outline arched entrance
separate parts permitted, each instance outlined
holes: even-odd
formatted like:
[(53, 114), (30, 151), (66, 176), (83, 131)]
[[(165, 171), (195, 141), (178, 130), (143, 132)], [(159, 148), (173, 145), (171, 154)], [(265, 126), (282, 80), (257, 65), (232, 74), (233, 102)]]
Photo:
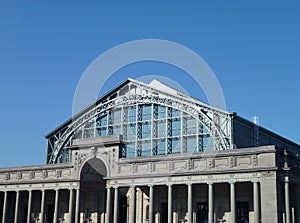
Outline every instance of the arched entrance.
[(85, 220), (83, 222), (104, 222), (105, 215), (106, 197), (106, 182), (104, 178), (107, 176), (108, 171), (106, 166), (104, 162), (97, 158), (92, 158), (85, 163), (82, 167), (80, 176), (81, 182), (81, 193), (80, 218)]

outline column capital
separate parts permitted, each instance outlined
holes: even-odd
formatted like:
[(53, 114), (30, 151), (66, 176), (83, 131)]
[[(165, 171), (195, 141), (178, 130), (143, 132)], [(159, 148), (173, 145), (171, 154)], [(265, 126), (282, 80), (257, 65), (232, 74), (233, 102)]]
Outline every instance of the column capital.
[(207, 182), (207, 185), (213, 185), (215, 183), (211, 182)]
[(130, 185), (130, 188), (135, 189), (136, 187), (136, 185)]
[(259, 183), (259, 179), (254, 179), (250, 182), (255, 183)]
[(186, 183), (187, 186), (192, 186), (194, 184), (191, 182)]
[(172, 187), (174, 185), (171, 183), (166, 184), (167, 187)]
[(229, 180), (228, 183), (231, 184), (236, 184), (237, 183), (236, 180)]

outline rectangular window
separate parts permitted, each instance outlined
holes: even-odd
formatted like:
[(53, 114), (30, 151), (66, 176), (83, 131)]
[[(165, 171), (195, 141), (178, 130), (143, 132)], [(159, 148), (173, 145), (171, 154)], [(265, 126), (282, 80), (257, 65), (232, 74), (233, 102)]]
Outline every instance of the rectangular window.
[(205, 136), (204, 138), (203, 136), (203, 150), (206, 151), (210, 151), (214, 150), (214, 147), (213, 138), (209, 136)]
[(121, 111), (119, 108), (118, 110), (114, 110), (112, 113), (113, 125), (117, 125), (121, 124)]
[(164, 122), (159, 122), (157, 125), (158, 134), (157, 134), (159, 138), (166, 137), (166, 123)]
[(172, 138), (172, 151), (173, 155), (175, 153), (181, 153), (181, 140), (178, 138)]
[(118, 126), (114, 126), (113, 129), (113, 135), (117, 135), (121, 134), (121, 128)]
[(127, 140), (135, 140), (136, 138), (136, 126), (135, 124), (131, 124), (127, 126)]
[(188, 119), (187, 122), (187, 134), (196, 134), (197, 130), (197, 123), (196, 119), (192, 118), (190, 119)]
[(151, 142), (149, 141), (145, 141), (147, 142), (142, 142), (141, 146), (142, 146), (141, 150), (142, 156), (151, 156)]
[(181, 124), (180, 120), (172, 120), (172, 124), (171, 122), (172, 128), (172, 136), (180, 136), (181, 132)]
[(136, 107), (129, 107), (127, 113), (128, 111), (127, 115), (128, 119), (127, 122), (129, 123), (136, 122)]
[(142, 121), (151, 120), (152, 118), (152, 106), (150, 105), (142, 105), (141, 110), (141, 119)]
[(166, 118), (166, 107), (164, 106), (158, 106), (158, 119), (162, 119)]
[(127, 144), (126, 147), (126, 156), (127, 158), (131, 158), (135, 157), (135, 144), (133, 143), (129, 144)]
[(197, 138), (195, 137), (188, 137), (186, 142), (187, 144), (187, 152), (190, 153), (197, 152)]
[(149, 123), (142, 123), (142, 139), (146, 139), (151, 138), (151, 124)]
[(179, 110), (172, 108), (171, 113), (171, 117), (176, 118), (176, 117), (180, 117), (181, 113)]
[(158, 143), (158, 149), (157, 154), (160, 155), (165, 155), (166, 153), (166, 140), (159, 140)]

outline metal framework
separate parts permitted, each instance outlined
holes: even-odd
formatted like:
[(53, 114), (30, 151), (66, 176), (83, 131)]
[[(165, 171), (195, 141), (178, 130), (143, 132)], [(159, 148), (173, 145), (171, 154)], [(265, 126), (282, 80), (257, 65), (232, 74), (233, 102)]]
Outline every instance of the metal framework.
[[(68, 162), (70, 157), (66, 146), (71, 145), (74, 138), (78, 137), (78, 132), (82, 133), (82, 137), (97, 137), (95, 133), (97, 120), (107, 113), (108, 120), (106, 120), (107, 130), (106, 135), (116, 134), (111, 126), (114, 118), (112, 112), (118, 108), (120, 111), (120, 126), (119, 133), (125, 136), (123, 141), (129, 141), (126, 139), (129, 123), (124, 124), (124, 120), (128, 118), (128, 108), (135, 108), (135, 120), (135, 156), (142, 156), (143, 148), (143, 130), (142, 126), (143, 106), (148, 105), (151, 110), (152, 118), (145, 122), (152, 126), (149, 128), (150, 140), (149, 144), (145, 144), (150, 147), (150, 155), (158, 155), (158, 145), (157, 140), (152, 140), (158, 137), (158, 121), (152, 121), (158, 118), (158, 110), (161, 106), (165, 107), (166, 116), (165, 120), (166, 128), (165, 136), (166, 148), (166, 154), (172, 153), (172, 124), (172, 119), (167, 119), (172, 116), (172, 112), (179, 111), (181, 115), (176, 120), (181, 129), (178, 138), (180, 138), (180, 148), (182, 153), (187, 151), (186, 141), (188, 138), (184, 137), (187, 133), (184, 127), (189, 125), (187, 117), (191, 117), (197, 120), (197, 148), (203, 148), (204, 144), (202, 135), (209, 135), (213, 140), (213, 145), (215, 150), (224, 150), (232, 148), (233, 143), (232, 128), (232, 114), (212, 107), (188, 96), (181, 93), (174, 94), (162, 91), (143, 83), (132, 80), (129, 83), (114, 93), (107, 99), (102, 101), (83, 114), (75, 119), (69, 124), (63, 127), (48, 139), (48, 163)], [(125, 147), (122, 151), (122, 156), (125, 157), (128, 155)], [(84, 132), (83, 128), (90, 129), (90, 133)], [(200, 149), (195, 152), (200, 152)]]

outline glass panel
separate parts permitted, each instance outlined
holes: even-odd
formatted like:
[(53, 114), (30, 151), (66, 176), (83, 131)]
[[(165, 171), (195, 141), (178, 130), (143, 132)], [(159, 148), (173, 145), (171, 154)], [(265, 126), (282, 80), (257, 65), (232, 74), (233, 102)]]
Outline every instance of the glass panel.
[(197, 151), (197, 138), (195, 137), (188, 137), (187, 140), (187, 151), (188, 153), (192, 153)]
[(141, 110), (141, 115), (142, 121), (149, 120), (151, 120), (152, 116), (152, 106), (150, 105), (142, 105)]
[(196, 119), (191, 118), (193, 119), (188, 119), (187, 122), (187, 134), (196, 134), (197, 128), (197, 123)]
[(157, 124), (158, 132), (158, 137), (161, 138), (162, 137), (166, 137), (166, 123), (164, 122), (160, 122)]
[(159, 140), (158, 143), (158, 149), (157, 154), (160, 155), (165, 155), (166, 153), (166, 141), (164, 140)]
[(97, 119), (96, 123), (97, 127), (106, 126), (107, 126), (107, 122), (108, 118), (106, 114), (102, 116)]
[(142, 139), (147, 139), (151, 137), (151, 124), (149, 123), (142, 123)]
[(137, 121), (136, 120), (136, 107), (129, 107), (127, 113), (128, 111), (128, 121), (127, 119), (128, 123), (130, 123)]
[(210, 151), (214, 150), (214, 146), (212, 137), (208, 136), (204, 136), (206, 137), (203, 137), (203, 150), (206, 151)]
[(173, 118), (176, 117), (180, 117), (180, 113), (181, 113), (179, 110), (172, 108), (171, 115)]
[(113, 135), (119, 135), (120, 133), (120, 126), (114, 126), (113, 129)]
[(181, 124), (180, 120), (172, 120), (172, 136), (179, 136), (181, 132)]
[(113, 122), (114, 125), (119, 124), (121, 124), (121, 111), (119, 108), (118, 110), (114, 110), (112, 114)]
[(180, 139), (174, 138), (172, 140), (172, 153), (180, 153), (181, 151), (181, 142), (180, 144), (181, 140)]
[(140, 155), (145, 156), (151, 156), (151, 142), (149, 141), (145, 141), (147, 142), (142, 142), (141, 147), (142, 145), (141, 149), (142, 151), (141, 150), (142, 154)]
[(136, 126), (135, 124), (131, 124), (127, 126), (127, 140), (135, 140), (136, 138)]
[(135, 157), (135, 144), (134, 143), (132, 144), (127, 144), (126, 149), (126, 156), (127, 158), (131, 158)]
[(166, 118), (166, 107), (164, 106), (158, 106), (158, 117), (159, 119)]

